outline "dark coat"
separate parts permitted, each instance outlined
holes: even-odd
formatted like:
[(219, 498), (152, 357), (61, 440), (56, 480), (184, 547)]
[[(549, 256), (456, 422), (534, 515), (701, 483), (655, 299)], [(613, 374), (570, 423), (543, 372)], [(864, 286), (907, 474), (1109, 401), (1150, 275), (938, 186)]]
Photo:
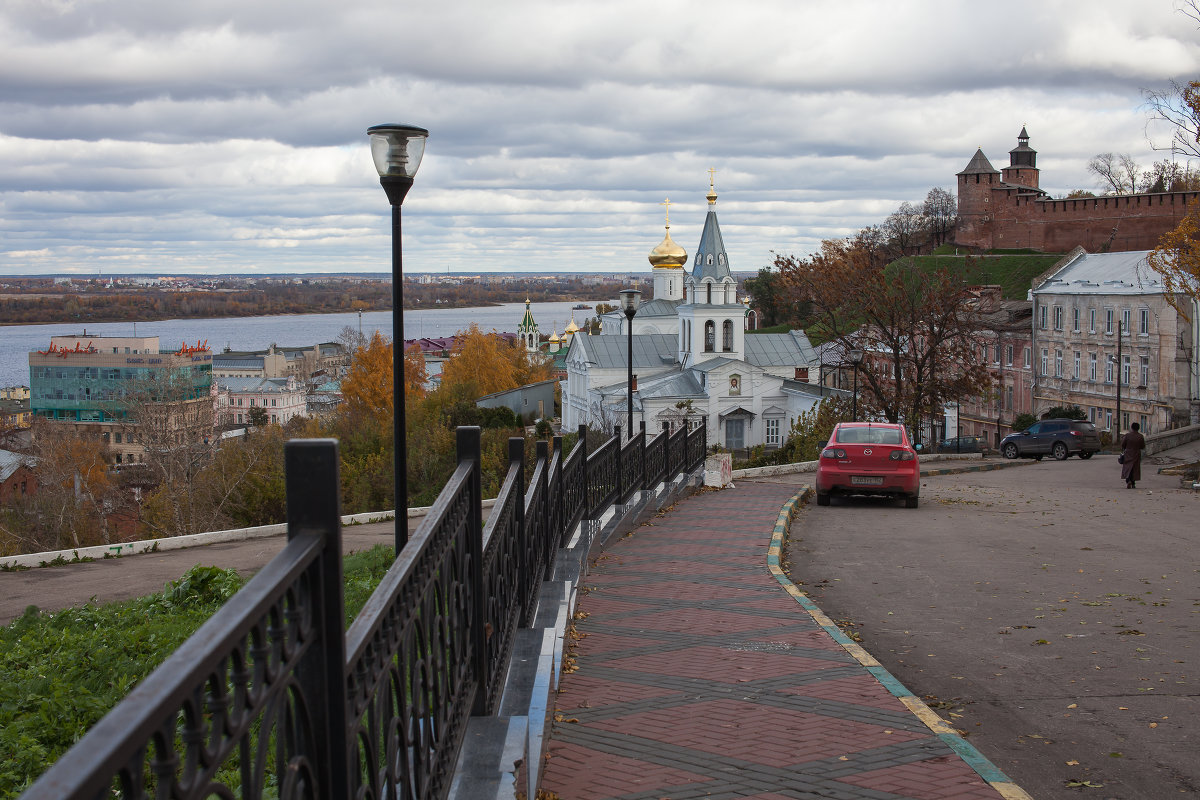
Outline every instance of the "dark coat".
[(1130, 431), (1123, 436), (1121, 441), (1122, 455), (1124, 459), (1122, 466), (1122, 479), (1126, 481), (1137, 481), (1141, 479), (1141, 472), (1140, 468), (1142, 451), (1145, 447), (1145, 438), (1140, 432)]

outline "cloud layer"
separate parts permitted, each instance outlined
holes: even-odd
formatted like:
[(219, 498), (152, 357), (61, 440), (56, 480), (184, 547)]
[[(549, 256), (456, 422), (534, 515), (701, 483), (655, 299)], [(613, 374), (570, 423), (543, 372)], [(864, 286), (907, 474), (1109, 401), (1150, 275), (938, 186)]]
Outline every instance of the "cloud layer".
[(436, 3), (196, 0), (185, 4), (113, 0), (11, 0), (0, 8), (0, 275), (37, 273), (386, 271), (390, 268), (388, 207), (371, 165), (364, 129), (379, 122), (412, 122), (432, 131), (424, 163), (404, 208), (405, 271), (645, 271), (645, 255), (661, 238), (662, 198), (671, 196), (673, 238), (693, 249), (703, 221), (708, 167), (716, 167), (720, 218), (734, 269), (758, 269), (777, 251), (807, 253), (826, 237), (846, 235), (937, 186), (954, 189), (954, 177), (980, 145), (999, 167), (1025, 124), (1039, 153), (1043, 187), (1055, 194), (1095, 185), (1084, 166), (1094, 153), (1116, 150), (1152, 161), (1139, 90), (1197, 76), (1200, 47), (1196, 24), (1164, 0), (1137, 5), (1126, 2), (1046, 2), (997, 14), (984, 5), (953, 2), (605, 2), (455, 1)]

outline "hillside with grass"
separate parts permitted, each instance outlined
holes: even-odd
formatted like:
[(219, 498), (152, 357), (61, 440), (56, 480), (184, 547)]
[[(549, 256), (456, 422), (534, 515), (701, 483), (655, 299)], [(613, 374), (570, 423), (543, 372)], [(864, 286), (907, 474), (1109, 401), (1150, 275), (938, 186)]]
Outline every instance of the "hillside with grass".
[(1014, 252), (977, 255), (934, 255), (913, 257), (918, 267), (933, 269), (950, 265), (961, 274), (968, 285), (1001, 285), (1003, 298), (1010, 300), (1025, 300), (1033, 280), (1047, 270), (1062, 258), (1063, 254), (1048, 254), (1028, 252)]

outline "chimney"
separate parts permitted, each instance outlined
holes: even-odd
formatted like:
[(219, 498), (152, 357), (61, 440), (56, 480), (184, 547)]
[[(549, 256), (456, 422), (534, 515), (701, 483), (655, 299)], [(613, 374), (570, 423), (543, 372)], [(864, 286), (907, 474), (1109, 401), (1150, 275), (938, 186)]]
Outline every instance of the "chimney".
[(795, 380), (801, 382), (809, 383), (809, 371), (808, 367), (795, 367)]

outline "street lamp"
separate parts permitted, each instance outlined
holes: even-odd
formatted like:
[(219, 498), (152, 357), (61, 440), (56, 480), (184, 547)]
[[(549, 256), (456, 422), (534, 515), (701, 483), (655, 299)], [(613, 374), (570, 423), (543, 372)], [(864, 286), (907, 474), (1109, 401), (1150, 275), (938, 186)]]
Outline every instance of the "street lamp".
[(401, 230), (401, 207), (421, 162), (428, 130), (410, 125), (384, 124), (368, 128), (372, 157), (392, 211), (392, 290), (393, 324), (394, 472), (396, 514), (395, 527), (395, 551), (397, 555), (408, 541), (404, 364), (403, 289)]
[(853, 365), (854, 372), (853, 383), (853, 421), (857, 422), (857, 378), (859, 366), (864, 356), (864, 351), (859, 348), (854, 348), (849, 350), (848, 354)]
[(627, 319), (628, 362), (627, 373), (628, 382), (627, 403), (628, 436), (631, 440), (633, 434), (633, 396), (634, 386), (632, 340), (632, 321), (637, 311), (638, 302), (641, 295), (640, 289), (630, 288), (620, 291), (622, 308)]
[(1122, 357), (1123, 321), (1119, 320), (1117, 332), (1117, 356), (1108, 355), (1108, 360), (1113, 364), (1115, 376), (1116, 390), (1116, 407), (1114, 443), (1119, 445), (1121, 425), (1121, 402), (1122, 398), (1121, 391), (1123, 358)]

